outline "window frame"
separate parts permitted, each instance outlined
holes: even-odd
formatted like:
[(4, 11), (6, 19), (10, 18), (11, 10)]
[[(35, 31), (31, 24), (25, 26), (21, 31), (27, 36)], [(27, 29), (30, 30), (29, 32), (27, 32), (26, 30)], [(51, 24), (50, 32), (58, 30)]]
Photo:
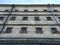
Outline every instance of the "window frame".
[(34, 12), (38, 12), (38, 10), (34, 9)]
[(16, 20), (16, 17), (13, 16), (9, 19), (12, 21)]
[(28, 9), (25, 9), (24, 12), (28, 12)]
[(35, 30), (36, 28), (36, 33), (39, 34), (43, 34), (43, 31), (41, 27), (36, 27)]
[(21, 27), (20, 33), (27, 33), (27, 27)]
[(4, 20), (4, 17), (2, 16), (1, 15), (0, 20)]
[(51, 28), (51, 32), (54, 34), (59, 34), (60, 32), (56, 29), (58, 28)]
[(46, 17), (48, 21), (52, 21), (53, 20), (52, 17)]
[(22, 17), (23, 22), (24, 21), (27, 21), (28, 19), (28, 17)]
[(40, 21), (40, 18), (38, 17), (34, 17), (35, 19), (35, 21)]
[(7, 27), (5, 31), (3, 32), (6, 33), (11, 33), (13, 28), (14, 27)]

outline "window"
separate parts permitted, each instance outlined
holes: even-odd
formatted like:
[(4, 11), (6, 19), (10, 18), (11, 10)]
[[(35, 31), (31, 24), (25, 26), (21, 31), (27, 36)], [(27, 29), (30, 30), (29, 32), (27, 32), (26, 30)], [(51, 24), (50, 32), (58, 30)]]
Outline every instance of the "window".
[(35, 17), (35, 21), (39, 21), (40, 20), (39, 17)]
[(60, 21), (60, 17), (58, 17), (59, 19)]
[(7, 12), (10, 10), (5, 10)]
[(38, 12), (38, 10), (34, 10), (34, 12)]
[(22, 27), (20, 33), (27, 33), (27, 27)]
[(23, 17), (22, 21), (23, 20), (28, 20), (28, 17)]
[(50, 21), (52, 20), (51, 17), (47, 17), (47, 20)]
[(51, 12), (51, 10), (44, 9), (43, 11), (46, 12)]
[(18, 10), (15, 10), (15, 12), (18, 12)]
[(42, 28), (38, 27), (36, 29), (36, 33), (43, 33)]
[(16, 17), (11, 17), (10, 21), (11, 20), (16, 20)]
[(54, 10), (52, 11), (57, 12), (59, 10)]
[(12, 27), (7, 27), (5, 32), (3, 33), (11, 33), (12, 29)]
[(24, 9), (24, 12), (28, 12), (27, 8), (25, 11)]
[(0, 17), (0, 20), (3, 20), (4, 18), (5, 17)]
[(51, 28), (53, 34), (59, 33), (59, 31), (55, 28)]
[(47, 13), (47, 10), (42, 10), (45, 12), (46, 11)]

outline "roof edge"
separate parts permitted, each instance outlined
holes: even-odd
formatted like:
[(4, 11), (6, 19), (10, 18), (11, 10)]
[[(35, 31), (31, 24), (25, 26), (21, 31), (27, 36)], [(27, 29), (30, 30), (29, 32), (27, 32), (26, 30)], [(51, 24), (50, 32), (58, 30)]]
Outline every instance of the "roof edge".
[(11, 5), (20, 6), (48, 6), (49, 5), (60, 6), (60, 4), (0, 4), (0, 6), (13, 6)]

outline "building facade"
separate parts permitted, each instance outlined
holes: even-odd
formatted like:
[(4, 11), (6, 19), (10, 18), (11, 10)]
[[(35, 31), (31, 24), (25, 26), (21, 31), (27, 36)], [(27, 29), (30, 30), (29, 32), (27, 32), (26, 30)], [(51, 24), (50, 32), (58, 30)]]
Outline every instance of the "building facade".
[(53, 5), (55, 4), (40, 4), (36, 5), (38, 4), (34, 5), (36, 4), (30, 5), (21, 5), (17, 4), (19, 5), (15, 4), (17, 5), (2, 4), (1, 6), (0, 4), (0, 44), (3, 44), (1, 45), (6, 44), (14, 44), (18, 45), (19, 44), (24, 45), (24, 44), (28, 45), (26, 44), (30, 45), (28, 44), (35, 45), (33, 44), (38, 45), (36, 44), (40, 45), (41, 44), (43, 45), (46, 44), (44, 45), (48, 44), (46, 45), (51, 44), (49, 45), (59, 44), (60, 42), (60, 5), (58, 4)]

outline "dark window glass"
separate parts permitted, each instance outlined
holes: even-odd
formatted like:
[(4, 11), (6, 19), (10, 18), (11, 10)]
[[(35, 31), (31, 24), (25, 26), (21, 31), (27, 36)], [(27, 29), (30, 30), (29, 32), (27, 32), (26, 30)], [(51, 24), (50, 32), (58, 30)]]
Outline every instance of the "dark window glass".
[(27, 33), (27, 27), (22, 27), (20, 33)]
[(57, 12), (59, 10), (54, 10), (52, 11)]
[(39, 21), (40, 20), (39, 17), (35, 17), (35, 21)]
[(11, 20), (16, 20), (16, 17), (11, 17), (10, 21)]
[(42, 10), (45, 12), (46, 11), (47, 13), (47, 10)]
[(51, 17), (47, 17), (47, 20), (50, 21), (53, 19)]
[(58, 17), (59, 19), (60, 21), (60, 17)]
[(34, 10), (34, 12), (38, 12), (38, 10)]
[(28, 12), (27, 8), (25, 11), (24, 9), (24, 12)]
[(36, 33), (43, 33), (42, 28), (38, 27), (36, 29)]
[(6, 31), (3, 33), (11, 33), (12, 29), (12, 27), (7, 27)]
[(28, 20), (28, 17), (23, 17), (22, 21), (23, 20)]
[(59, 31), (55, 28), (51, 28), (53, 34), (59, 33)]
[(5, 10), (7, 12), (10, 10)]
[(18, 10), (14, 10), (17, 12), (18, 12)]
[(3, 20), (4, 18), (5, 17), (0, 17), (0, 20)]

